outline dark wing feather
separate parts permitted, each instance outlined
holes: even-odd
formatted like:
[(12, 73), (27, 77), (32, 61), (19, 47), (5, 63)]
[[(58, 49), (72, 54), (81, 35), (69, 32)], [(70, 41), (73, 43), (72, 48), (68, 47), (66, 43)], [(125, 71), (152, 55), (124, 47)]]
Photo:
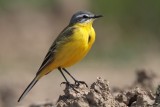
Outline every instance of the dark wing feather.
[(41, 65), (36, 75), (37, 75), (49, 64), (54, 60), (55, 55), (55, 51), (57, 47), (57, 43), (60, 41), (63, 41), (63, 39), (69, 37), (71, 34), (72, 36), (73, 30), (76, 28), (67, 26), (60, 34), (53, 43), (50, 48), (44, 59), (44, 60)]

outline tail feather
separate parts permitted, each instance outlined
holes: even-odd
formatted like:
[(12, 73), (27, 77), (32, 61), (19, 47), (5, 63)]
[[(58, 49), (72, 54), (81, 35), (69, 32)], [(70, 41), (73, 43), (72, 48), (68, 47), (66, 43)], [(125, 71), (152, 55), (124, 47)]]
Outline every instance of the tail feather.
[(33, 87), (38, 81), (40, 79), (37, 75), (28, 86), (22, 94), (18, 100), (19, 103), (27, 94)]

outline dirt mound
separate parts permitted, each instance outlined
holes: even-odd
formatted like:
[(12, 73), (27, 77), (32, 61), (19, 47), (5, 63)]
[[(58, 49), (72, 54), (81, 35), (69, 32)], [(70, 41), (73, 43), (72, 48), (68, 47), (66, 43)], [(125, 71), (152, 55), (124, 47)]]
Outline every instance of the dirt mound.
[(160, 107), (160, 84), (157, 89), (157, 90), (154, 95), (154, 89), (153, 83), (154, 79), (156, 76), (153, 72), (142, 70), (138, 70), (136, 74), (137, 76), (137, 78), (134, 83), (129, 86), (122, 89), (120, 89), (116, 87), (112, 89), (110, 88), (109, 83), (108, 81), (100, 77), (97, 78), (96, 82), (92, 83), (90, 87), (86, 87), (84, 84), (80, 84), (79, 88), (75, 86), (75, 88), (78, 92), (69, 87), (66, 87), (64, 91), (64, 95), (60, 95), (58, 100), (56, 104), (54, 106), (54, 104), (50, 102), (48, 104), (48, 102), (41, 104), (33, 104), (29, 107)]
[(64, 92), (66, 93), (62, 96), (60, 96), (56, 106), (59, 107), (149, 107), (147, 106), (152, 107), (155, 101), (155, 97), (151, 91), (148, 91), (141, 88), (137, 87), (133, 89), (130, 89), (126, 91), (120, 92), (114, 96), (114, 93), (113, 95), (109, 86), (109, 82), (99, 77), (98, 77), (96, 82), (93, 83), (90, 88), (88, 88), (83, 85), (79, 86), (81, 87), (76, 89), (81, 93), (78, 93), (71, 89), (66, 88)]
[(68, 87), (64, 90), (65, 94), (64, 95), (59, 97), (59, 99), (57, 103), (57, 107), (107, 107), (109, 105), (115, 106), (119, 106), (119, 103), (115, 100), (110, 91), (109, 84), (108, 86), (108, 81), (105, 80), (99, 77), (98, 79), (97, 77), (97, 81), (92, 84), (90, 88), (88, 88), (84, 85), (79, 85), (81, 86), (76, 88), (76, 90), (80, 93), (78, 93), (72, 89), (68, 89)]

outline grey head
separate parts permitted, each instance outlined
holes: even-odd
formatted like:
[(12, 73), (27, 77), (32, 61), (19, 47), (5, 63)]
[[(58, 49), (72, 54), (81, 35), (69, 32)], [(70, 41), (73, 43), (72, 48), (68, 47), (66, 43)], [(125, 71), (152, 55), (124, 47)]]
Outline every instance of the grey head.
[(83, 23), (88, 21), (92, 19), (96, 19), (97, 18), (102, 17), (102, 15), (96, 15), (90, 12), (86, 11), (79, 11), (73, 15), (70, 21), (70, 24), (81, 23)]

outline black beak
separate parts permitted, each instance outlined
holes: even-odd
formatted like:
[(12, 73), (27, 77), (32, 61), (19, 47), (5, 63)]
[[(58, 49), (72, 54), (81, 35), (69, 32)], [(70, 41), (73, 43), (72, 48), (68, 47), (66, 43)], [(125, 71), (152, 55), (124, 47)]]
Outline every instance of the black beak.
[(94, 15), (93, 18), (97, 18), (104, 17), (102, 15)]

